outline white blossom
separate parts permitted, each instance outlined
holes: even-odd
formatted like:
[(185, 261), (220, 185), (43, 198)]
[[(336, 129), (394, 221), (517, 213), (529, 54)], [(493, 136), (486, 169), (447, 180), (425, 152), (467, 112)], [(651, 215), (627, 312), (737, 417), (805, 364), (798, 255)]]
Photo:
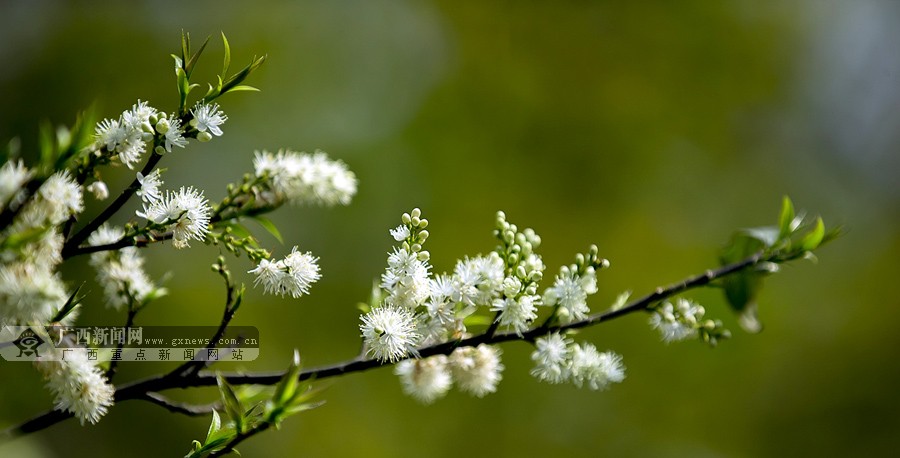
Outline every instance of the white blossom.
[(572, 340), (565, 337), (558, 333), (554, 333), (543, 337), (536, 339), (535, 344), (536, 350), (531, 354), (531, 358), (535, 363), (535, 367), (531, 370), (531, 374), (540, 380), (555, 384), (561, 383), (569, 379), (570, 373), (570, 364), (571, 352), (570, 347)]
[(105, 119), (99, 123), (95, 129), (96, 148), (105, 147), (109, 154), (116, 156), (122, 164), (131, 169), (141, 160), (146, 148), (146, 142), (152, 138), (152, 129), (149, 119), (157, 114), (157, 110), (147, 105), (147, 103), (139, 100), (131, 109), (123, 112), (118, 119)]
[(153, 202), (145, 203), (143, 212), (137, 211), (137, 215), (158, 224), (165, 224), (173, 233), (173, 246), (180, 249), (189, 246), (189, 240), (203, 240), (208, 232), (208, 228), (211, 210), (207, 201), (203, 196), (202, 192), (196, 190), (192, 187), (181, 187), (178, 192), (167, 191), (165, 198)]
[(51, 270), (29, 262), (18, 262), (7, 264), (0, 264), (0, 326), (25, 324), (33, 322), (42, 323), (48, 323), (65, 302), (68, 296), (61, 280), (57, 274)]
[(223, 133), (219, 126), (229, 119), (223, 112), (219, 110), (219, 105), (214, 103), (210, 104), (200, 104), (199, 102), (191, 112), (194, 117), (191, 121), (191, 125), (195, 127), (198, 131), (203, 132), (209, 131), (210, 135), (221, 136)]
[(578, 276), (576, 272), (564, 266), (556, 279), (554, 285), (546, 290), (543, 296), (544, 304), (550, 306), (558, 305), (557, 315), (562, 323), (569, 323), (586, 318), (590, 311), (587, 305), (587, 296), (597, 291), (595, 270), (589, 266), (583, 275)]
[(115, 389), (106, 379), (98, 367), (89, 361), (86, 349), (82, 348), (73, 348), (63, 352), (59, 349), (53, 350), (63, 355), (55, 355), (60, 360), (42, 359), (35, 361), (35, 366), (47, 381), (47, 387), (55, 396), (54, 400), (56, 409), (74, 414), (79, 420), (82, 425), (86, 422), (96, 424), (114, 402)]
[(53, 224), (61, 223), (73, 215), (82, 212), (84, 208), (81, 188), (66, 170), (55, 173), (47, 179), (38, 191), (41, 198), (39, 202), (34, 202), (33, 205), (38, 205), (42, 214)]
[(140, 172), (137, 172), (136, 177), (140, 185), (140, 189), (135, 193), (146, 203), (156, 202), (162, 198), (159, 188), (163, 182), (161, 179), (161, 173), (159, 169), (155, 169), (149, 174), (145, 176)]
[[(107, 305), (118, 310), (127, 305), (132, 301), (141, 304), (151, 299), (165, 294), (165, 289), (156, 287), (144, 269), (144, 260), (137, 247), (129, 246), (117, 250), (101, 251), (92, 253), (89, 262), (97, 272), (97, 281), (104, 289)], [(104, 224), (100, 227), (89, 237), (88, 241), (91, 246), (106, 245), (120, 241), (124, 236), (124, 230), (118, 227), (112, 227)]]
[(405, 240), (410, 237), (410, 232), (409, 228), (405, 225), (401, 225), (396, 228), (389, 231), (394, 240), (398, 242), (401, 242)]
[(498, 384), (502, 378), (501, 372), (505, 369), (500, 359), (501, 352), (498, 347), (482, 344), (476, 347), (465, 347), (454, 350), (449, 359), (453, 377), (462, 390), (478, 397), (482, 397), (487, 394), (495, 392)]
[(498, 319), (500, 325), (513, 329), (516, 333), (520, 335), (527, 330), (531, 322), (537, 317), (536, 306), (540, 302), (540, 297), (531, 295), (523, 294), (517, 298), (511, 297), (498, 298), (493, 300), (490, 310), (500, 312)]
[(255, 285), (263, 284), (265, 293), (285, 296), (289, 294), (294, 298), (298, 298), (303, 295), (309, 293), (310, 286), (321, 278), (319, 267), (317, 263), (318, 258), (313, 256), (310, 252), (302, 253), (298, 251), (298, 247), (294, 246), (290, 254), (281, 260), (275, 261), (264, 259), (260, 261), (256, 268), (248, 272), (256, 275)]
[(612, 352), (599, 353), (591, 343), (583, 343), (579, 345), (575, 345), (572, 349), (571, 368), (571, 379), (579, 388), (586, 384), (593, 390), (602, 390), (608, 388), (609, 384), (621, 382), (625, 378), (624, 367), (621, 362), (622, 357)]
[(431, 267), (426, 261), (420, 260), (418, 254), (410, 251), (405, 248), (399, 248), (395, 247), (393, 252), (388, 255), (388, 266), (383, 274), (380, 286), (388, 292), (387, 303), (410, 308), (414, 308), (424, 303), (429, 297), (431, 293), (431, 284), (429, 271)]
[(666, 343), (678, 341), (696, 337), (698, 333), (697, 328), (699, 322), (705, 313), (705, 309), (701, 306), (692, 302), (682, 298), (678, 298), (675, 305), (667, 301), (657, 307), (650, 317), (649, 322), (651, 326), (659, 331), (662, 339)]
[(5, 163), (0, 168), (0, 209), (3, 209), (8, 203), (13, 202), (18, 204), (23, 195), (22, 189), (25, 184), (32, 176), (32, 172), (26, 168), (21, 160), (14, 161), (10, 160)]
[(265, 151), (255, 153), (254, 164), (256, 176), (267, 176), (269, 185), (274, 193), (273, 203), (285, 201), (295, 204), (313, 204), (331, 206), (338, 204), (347, 205), (356, 192), (357, 186), (356, 177), (342, 161), (331, 161), (324, 152), (318, 151), (314, 154), (300, 153), (289, 151), (280, 151), (276, 154)]
[(87, 190), (92, 193), (96, 200), (106, 200), (109, 196), (109, 191), (107, 185), (102, 181), (95, 181), (86, 187)]
[(420, 359), (410, 359), (399, 362), (395, 367), (394, 373), (399, 376), (404, 393), (413, 397), (423, 403), (428, 404), (445, 395), (452, 385), (452, 380), (445, 355), (437, 355), (428, 358)]
[(415, 348), (421, 337), (416, 328), (416, 320), (411, 311), (407, 309), (388, 305), (376, 308), (361, 317), (360, 331), (365, 343), (367, 353), (380, 361), (387, 361), (394, 362), (405, 357), (410, 354), (417, 355)]
[(183, 136), (184, 131), (181, 125), (181, 121), (176, 117), (169, 118), (169, 123), (168, 130), (165, 131), (164, 136), (164, 147), (167, 152), (172, 152), (173, 145), (182, 148), (188, 145), (188, 141)]

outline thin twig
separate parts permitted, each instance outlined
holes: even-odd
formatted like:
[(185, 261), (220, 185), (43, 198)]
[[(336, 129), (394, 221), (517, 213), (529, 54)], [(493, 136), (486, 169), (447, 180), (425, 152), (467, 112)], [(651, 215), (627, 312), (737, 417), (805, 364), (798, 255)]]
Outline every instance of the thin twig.
[[(491, 335), (483, 334), (456, 341), (449, 341), (423, 348), (418, 351), (419, 357), (423, 358), (440, 354), (449, 355), (456, 348), (515, 341), (532, 341), (549, 333), (591, 326), (646, 309), (653, 304), (691, 289), (707, 285), (716, 280), (743, 271), (769, 259), (758, 253), (741, 261), (699, 274), (668, 286), (660, 288), (622, 307), (591, 315), (584, 319), (570, 323), (536, 327), (519, 335), (513, 332), (498, 333)], [(145, 399), (147, 393), (179, 388), (213, 386), (217, 384), (216, 374), (200, 373), (189, 376), (180, 376), (174, 373), (153, 376), (119, 385), (114, 396), (116, 402), (134, 399)], [(328, 366), (301, 371), (298, 380), (324, 379), (394, 364), (373, 359), (356, 358), (351, 360)], [(44, 429), (70, 417), (68, 413), (52, 410), (39, 415), (21, 424), (10, 427), (3, 433), (7, 437), (12, 437)], [(238, 373), (218, 373), (233, 385), (274, 385), (283, 378), (285, 371)]]
[[(96, 217), (92, 220), (65, 242), (62, 252), (63, 258), (71, 257), (73, 252), (77, 251), (79, 247), (92, 233), (121, 209), (136, 192), (141, 186), (140, 182), (136, 177), (129, 186), (123, 190), (121, 194)], [(162, 156), (153, 152), (141, 172), (142, 176), (147, 176), (152, 172)], [(153, 147), (156, 147), (156, 140), (154, 140)]]
[(148, 392), (136, 399), (144, 400), (162, 407), (171, 412), (188, 416), (203, 416), (211, 414), (215, 410), (221, 408), (221, 402), (217, 401), (212, 403), (199, 405), (176, 401), (172, 400), (165, 396), (154, 392)]
[[(107, 380), (111, 381), (117, 370), (118, 364), (121, 357), (121, 353), (130, 330), (134, 323), (134, 319), (140, 308), (135, 306), (133, 298), (130, 298), (128, 312), (124, 330), (124, 334), (117, 344), (116, 349), (113, 353), (112, 357), (110, 361), (110, 365), (105, 375)], [(119, 355), (119, 359), (115, 358)]]

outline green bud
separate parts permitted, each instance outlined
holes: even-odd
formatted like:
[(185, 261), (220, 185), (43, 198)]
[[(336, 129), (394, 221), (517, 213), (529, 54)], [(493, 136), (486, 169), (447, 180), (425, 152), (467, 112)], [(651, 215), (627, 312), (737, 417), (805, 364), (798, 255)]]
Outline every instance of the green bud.
[(411, 216), (407, 213), (403, 213), (401, 217), (401, 220), (403, 224), (410, 224), (411, 220)]
[(411, 250), (411, 251), (416, 252), (418, 252), (422, 250), (422, 248), (421, 244), (417, 243), (416, 243), (412, 245)]
[(583, 254), (580, 253), (576, 255), (576, 266), (579, 268), (585, 265), (585, 258)]
[(419, 208), (414, 208), (411, 212), (411, 216), (415, 218), (419, 218), (421, 216), (421, 212)]
[(419, 232), (418, 237), (419, 241), (423, 243), (429, 236), (430, 235), (428, 231), (427, 230), (423, 230)]
[(427, 251), (421, 251), (417, 253), (417, 257), (419, 260), (424, 262), (429, 260), (430, 258), (430, 253)]
[(412, 217), (409, 224), (410, 224), (415, 227), (417, 227), (420, 222), (420, 220), (418, 216), (412, 216)]
[(212, 136), (209, 132), (203, 131), (204, 132), (199, 132), (197, 135), (197, 140), (201, 142), (207, 142), (211, 140)]
[(524, 267), (525, 266), (518, 265), (515, 272), (517, 277), (523, 280), (527, 278), (527, 273)]
[(423, 218), (424, 219), (421, 219), (418, 225), (419, 229), (425, 229), (428, 225), (428, 220)]
[(541, 281), (543, 275), (541, 271), (535, 270), (529, 274), (529, 280), (536, 283)]
[(161, 119), (156, 125), (156, 131), (160, 134), (166, 134), (170, 128), (169, 122), (165, 119)]
[(163, 155), (167, 153), (166, 149), (162, 146), (160, 145), (155, 147), (154, 152), (159, 155)]

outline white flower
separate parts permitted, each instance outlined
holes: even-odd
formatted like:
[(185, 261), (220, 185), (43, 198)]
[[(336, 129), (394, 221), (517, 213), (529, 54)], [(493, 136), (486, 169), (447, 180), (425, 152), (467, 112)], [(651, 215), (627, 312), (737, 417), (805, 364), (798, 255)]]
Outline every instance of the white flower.
[(495, 392), (502, 377), (501, 372), (505, 369), (500, 360), (500, 348), (488, 345), (482, 344), (477, 347), (456, 348), (450, 356), (450, 365), (454, 379), (462, 390), (478, 397), (482, 397), (487, 394)]
[(31, 262), (0, 264), (0, 326), (24, 324), (33, 322), (42, 323), (48, 323), (65, 302), (68, 296), (58, 275), (51, 270)]
[(105, 147), (110, 155), (114, 155), (127, 167), (131, 169), (139, 162), (146, 148), (146, 142), (152, 138), (152, 128), (149, 121), (151, 116), (157, 115), (157, 111), (140, 100), (131, 109), (123, 112), (118, 119), (105, 119), (99, 123), (95, 129), (96, 139), (96, 148)]
[(410, 237), (410, 231), (408, 227), (404, 225), (401, 225), (396, 228), (389, 231), (394, 240), (398, 242), (401, 242), (405, 240)]
[(650, 326), (659, 331), (662, 339), (666, 343), (678, 341), (696, 337), (698, 333), (697, 326), (705, 313), (705, 309), (701, 306), (692, 302), (682, 298), (678, 298), (675, 305), (667, 301), (662, 304), (654, 311), (649, 320)]
[(92, 193), (97, 200), (104, 200), (109, 197), (109, 193), (107, 185), (102, 181), (95, 181), (86, 187), (87, 190)]
[(572, 340), (564, 337), (558, 333), (554, 333), (543, 337), (536, 339), (535, 343), (536, 349), (531, 355), (531, 359), (536, 363), (534, 368), (531, 370), (531, 374), (540, 380), (555, 384), (564, 382), (570, 377), (569, 369), (571, 354), (569, 346), (572, 344)]
[(428, 299), (431, 293), (431, 284), (429, 271), (431, 267), (427, 262), (419, 259), (417, 254), (406, 249), (395, 247), (393, 252), (388, 255), (388, 266), (383, 274), (380, 286), (389, 293), (386, 303), (411, 308), (421, 305)]
[(398, 363), (393, 372), (399, 376), (404, 393), (412, 396), (423, 403), (428, 404), (445, 395), (452, 385), (452, 380), (447, 365), (447, 357), (443, 355), (438, 355), (423, 359), (405, 360)]
[(313, 155), (288, 151), (280, 151), (276, 154), (265, 151), (255, 153), (254, 164), (256, 176), (267, 176), (269, 185), (275, 196), (275, 202), (286, 201), (295, 204), (313, 204), (331, 206), (338, 204), (347, 205), (356, 192), (357, 184), (356, 178), (343, 162), (330, 160), (324, 152), (318, 151)]
[(212, 135), (221, 136), (223, 133), (219, 126), (225, 122), (228, 118), (223, 112), (219, 110), (219, 105), (214, 103), (210, 104), (199, 104), (199, 102), (191, 112), (194, 117), (190, 122), (198, 131), (203, 132), (209, 131)]
[(140, 185), (140, 189), (135, 193), (142, 198), (143, 202), (148, 203), (155, 202), (161, 199), (159, 188), (163, 182), (161, 179), (161, 173), (159, 169), (154, 169), (149, 175), (145, 176), (140, 172), (137, 172), (136, 177)]
[(189, 246), (189, 240), (203, 240), (208, 232), (208, 227), (211, 210), (201, 191), (197, 191), (192, 187), (183, 187), (177, 192), (167, 191), (165, 198), (154, 202), (145, 203), (143, 212), (137, 212), (137, 215), (158, 224), (166, 224), (173, 233), (173, 246), (180, 249)]
[(361, 317), (360, 331), (365, 343), (367, 354), (380, 361), (387, 361), (394, 362), (403, 358), (410, 354), (417, 354), (415, 347), (421, 338), (416, 329), (416, 319), (408, 309), (391, 306), (384, 306), (372, 310)]
[(181, 122), (178, 118), (173, 116), (174, 117), (169, 118), (169, 126), (164, 135), (164, 147), (167, 152), (171, 152), (173, 145), (182, 148), (188, 145), (188, 141), (183, 136), (184, 131), (181, 126)]
[(15, 201), (20, 200), (23, 195), (22, 189), (25, 183), (31, 178), (32, 172), (26, 168), (21, 160), (16, 161), (7, 161), (0, 169), (0, 209), (2, 209), (9, 203)]
[(490, 311), (499, 311), (500, 315), (498, 319), (500, 325), (514, 330), (517, 334), (521, 335), (529, 326), (532, 321), (537, 318), (536, 309), (536, 305), (540, 300), (540, 296), (522, 295), (517, 298), (509, 297), (493, 299)]
[(586, 382), (592, 390), (604, 390), (612, 383), (618, 383), (625, 379), (624, 367), (621, 363), (622, 357), (612, 352), (599, 353), (591, 343), (584, 343), (580, 345), (575, 345), (572, 350), (571, 369), (571, 379), (580, 389)]
[(115, 388), (106, 380), (99, 368), (88, 360), (87, 351), (83, 348), (75, 348), (64, 351), (55, 348), (55, 352), (62, 352), (62, 360), (39, 360), (35, 362), (35, 366), (43, 375), (47, 382), (47, 387), (55, 396), (55, 408), (62, 411), (66, 411), (75, 415), (82, 425), (87, 421), (95, 425), (114, 402)]
[(71, 176), (67, 170), (63, 170), (54, 174), (43, 183), (38, 192), (41, 198), (40, 202), (33, 203), (39, 206), (42, 214), (53, 224), (59, 224), (73, 215), (83, 211), (83, 200), (81, 188)]
[(319, 258), (312, 256), (311, 252), (300, 253), (295, 245), (291, 253), (282, 260), (272, 261), (265, 259), (261, 260), (257, 267), (249, 272), (256, 275), (255, 285), (263, 284), (265, 293), (285, 296), (289, 294), (294, 298), (298, 298), (304, 294), (308, 294), (310, 286), (321, 278), (317, 262)]
[[(97, 272), (97, 280), (104, 288), (107, 306), (112, 307), (119, 310), (133, 301), (139, 304), (144, 303), (148, 300), (165, 294), (165, 289), (156, 287), (150, 279), (144, 269), (144, 259), (140, 254), (138, 248), (132, 246), (113, 251), (103, 251), (92, 253), (89, 262)], [(117, 242), (124, 237), (124, 230), (118, 227), (111, 227), (105, 224), (99, 227), (87, 240), (91, 246), (105, 245)]]
[(559, 305), (557, 315), (563, 323), (569, 323), (586, 318), (590, 311), (586, 303), (588, 295), (597, 292), (596, 279), (594, 269), (589, 267), (586, 273), (580, 277), (573, 271), (564, 266), (556, 279), (554, 285), (546, 290), (543, 297), (544, 304), (550, 306)]
[(504, 276), (504, 263), (497, 254), (492, 252), (489, 256), (480, 256), (473, 258), (466, 258), (457, 262), (454, 271), (454, 290), (452, 298), (455, 302), (459, 302), (469, 305), (488, 305), (492, 299), (498, 296), (503, 286)]

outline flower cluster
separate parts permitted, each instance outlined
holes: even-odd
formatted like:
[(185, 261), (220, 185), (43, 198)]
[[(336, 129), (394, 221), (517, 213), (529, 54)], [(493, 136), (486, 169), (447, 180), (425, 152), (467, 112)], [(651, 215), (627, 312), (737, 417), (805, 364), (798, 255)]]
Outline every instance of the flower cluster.
[(66, 411), (75, 415), (82, 425), (86, 422), (96, 424), (114, 402), (115, 388), (108, 382), (98, 367), (89, 361), (86, 349), (82, 348), (73, 348), (60, 355), (61, 350), (55, 349), (57, 354), (35, 361), (35, 366), (47, 381), (47, 387), (54, 395), (55, 408), (62, 411)]
[(716, 346), (719, 340), (730, 338), (731, 334), (724, 326), (721, 320), (704, 319), (705, 309), (701, 306), (687, 299), (677, 298), (674, 305), (669, 300), (650, 308), (653, 312), (649, 320), (651, 327), (658, 330), (663, 341), (667, 343), (699, 337), (703, 341), (711, 346)]
[(176, 192), (167, 191), (165, 197), (160, 197), (154, 200), (150, 200), (151, 192), (146, 192), (141, 196), (146, 198), (142, 211), (135, 212), (138, 216), (142, 217), (153, 223), (163, 226), (173, 232), (173, 246), (179, 249), (189, 247), (189, 240), (204, 240), (209, 230), (210, 214), (211, 210), (207, 200), (203, 197), (203, 193), (191, 187), (182, 187)]
[(543, 305), (541, 296), (537, 294), (538, 284), (543, 276), (544, 265), (540, 256), (533, 251), (542, 243), (540, 237), (530, 228), (520, 232), (515, 224), (507, 222), (504, 212), (497, 212), (495, 235), (501, 242), (496, 251), (505, 265), (505, 276), (502, 282), (502, 294), (492, 301), (490, 310), (498, 313), (497, 321), (500, 325), (512, 330), (521, 335), (537, 317), (537, 306)]
[(141, 159), (146, 149), (146, 143), (153, 139), (154, 127), (160, 120), (160, 113), (154, 108), (139, 100), (130, 110), (126, 110), (116, 119), (105, 119), (98, 124), (95, 130), (96, 137), (95, 144), (96, 149), (105, 148), (108, 153), (112, 155), (131, 170)]
[(461, 390), (478, 397), (495, 392), (500, 381), (504, 367), (500, 361), (500, 350), (495, 347), (483, 344), (476, 347), (457, 348), (449, 357), (442, 354), (422, 359), (410, 359), (399, 362), (395, 368), (395, 374), (399, 376), (404, 393), (426, 404), (430, 403), (445, 395), (455, 382)]
[(562, 266), (559, 274), (555, 279), (553, 286), (546, 289), (543, 296), (544, 305), (556, 307), (556, 317), (563, 323), (569, 323), (586, 318), (590, 311), (587, 305), (587, 296), (597, 293), (596, 269), (609, 267), (608, 261), (598, 257), (598, 248), (593, 244), (586, 256), (581, 254), (576, 256), (576, 263), (569, 266)]
[[(124, 306), (137, 307), (165, 294), (165, 289), (155, 286), (143, 268), (144, 259), (140, 254), (137, 247), (131, 246), (112, 251), (99, 251), (90, 255), (90, 264), (97, 270), (97, 282), (103, 286), (107, 305), (118, 310)], [(94, 232), (88, 239), (89, 244), (93, 246), (110, 244), (120, 241), (126, 233), (120, 228), (103, 225)]]
[(275, 154), (265, 151), (255, 153), (254, 164), (256, 176), (264, 178), (267, 188), (259, 197), (270, 205), (278, 205), (286, 201), (293, 204), (310, 204), (328, 206), (347, 205), (357, 190), (356, 176), (339, 160), (331, 161), (323, 151), (317, 151), (311, 154), (282, 150)]
[(309, 293), (310, 286), (321, 278), (318, 263), (318, 258), (313, 256), (310, 252), (302, 253), (298, 251), (298, 247), (294, 246), (291, 252), (284, 259), (273, 261), (266, 259), (261, 260), (257, 267), (248, 272), (256, 275), (255, 285), (263, 284), (264, 292), (270, 294), (277, 294), (283, 296), (290, 295), (294, 298), (298, 298), (303, 295)]
[[(47, 178), (32, 198), (26, 201), (20, 189), (14, 189), (5, 182), (0, 187), (4, 205), (23, 205), (11, 224), (0, 231), (0, 238), (5, 244), (5, 249), (0, 255), (0, 326), (35, 322), (48, 323), (65, 303), (68, 295), (56, 268), (62, 261), (63, 236), (56, 226), (84, 210), (82, 190), (67, 171), (60, 171)], [(20, 163), (9, 162), (0, 169), (0, 178), (21, 186), (33, 173)], [(75, 317), (73, 313), (66, 317), (67, 322)]]
[(674, 305), (668, 301), (657, 306), (649, 320), (650, 326), (659, 331), (662, 339), (666, 343), (678, 341), (696, 337), (698, 333), (698, 328), (706, 310), (701, 306), (683, 298), (678, 298)]
[(540, 380), (555, 384), (570, 381), (580, 388), (586, 384), (591, 390), (603, 390), (613, 383), (618, 383), (624, 380), (625, 374), (621, 356), (613, 352), (600, 352), (590, 343), (575, 344), (572, 340), (562, 336), (557, 332), (544, 337), (538, 338), (535, 343), (536, 349), (531, 356), (536, 365), (530, 373)]

